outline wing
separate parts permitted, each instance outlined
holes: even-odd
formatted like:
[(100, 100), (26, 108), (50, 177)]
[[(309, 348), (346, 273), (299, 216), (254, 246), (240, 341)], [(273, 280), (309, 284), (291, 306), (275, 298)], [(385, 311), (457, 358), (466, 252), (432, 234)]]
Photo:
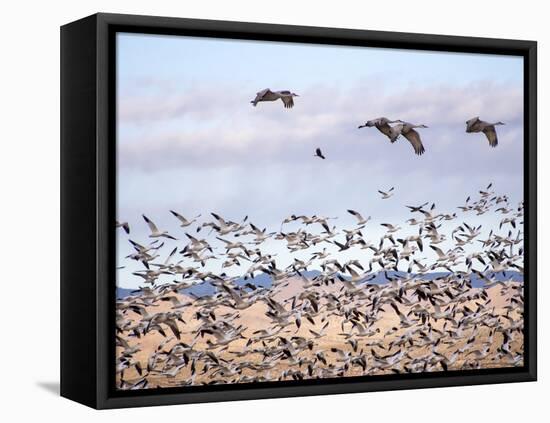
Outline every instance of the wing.
[(127, 341), (123, 338), (119, 336), (116, 336), (117, 347), (118, 346), (120, 346), (124, 348), (125, 349), (129, 349), (130, 347), (130, 346)]
[(191, 241), (198, 242), (198, 239), (187, 233), (186, 234), (186, 235)]
[(165, 323), (171, 330), (178, 340), (181, 339), (180, 334), (180, 332), (176, 322), (169, 320), (168, 319)]
[(363, 218), (357, 211), (352, 210), (348, 210), (347, 209), (348, 213), (352, 214), (352, 215), (360, 220), (364, 219)]
[(405, 133), (401, 133), (411, 144), (412, 145), (416, 155), (422, 155), (425, 151), (423, 144), (422, 144), (420, 136), (418, 132), (413, 129), (411, 129)]
[(485, 128), (482, 131), (486, 136), (488, 140), (491, 147), (495, 147), (498, 145), (498, 141), (496, 131), (494, 126), (489, 126)]
[(225, 225), (225, 221), (222, 217), (217, 214), (212, 212), (211, 214), (220, 224)]
[(255, 99), (250, 102), (255, 106), (256, 106), (258, 102), (262, 100), (266, 95), (271, 93), (271, 89), (267, 88), (266, 89), (259, 91), (256, 95)]
[(361, 333), (365, 332), (365, 328), (364, 327), (361, 323), (356, 321), (352, 321), (352, 325), (356, 327), (359, 332)]
[(142, 245), (130, 239), (129, 240), (129, 241), (133, 246), (136, 251), (141, 251), (145, 250), (145, 247)]
[(351, 276), (357, 278), (359, 277), (359, 274), (352, 268), (348, 266), (346, 267)]
[(271, 300), (270, 303), (275, 310), (280, 313), (285, 313), (286, 311), (286, 310), (281, 304), (274, 300)]
[[(167, 265), (169, 261), (173, 256), (176, 252), (177, 251), (177, 247), (174, 247), (174, 248), (166, 259), (164, 264)], [(173, 298), (175, 298), (174, 296)]]
[(282, 102), (283, 101), (285, 109), (286, 108), (292, 108), (294, 105), (293, 97), (291, 96), (285, 96), (281, 97)]
[(179, 221), (183, 223), (187, 223), (187, 219), (181, 215), (176, 212), (172, 210), (170, 210), (171, 214), (173, 214)]
[(432, 219), (433, 217), (431, 213), (427, 211), (423, 210), (419, 210), (419, 212), (420, 212), (428, 219)]
[(445, 255), (443, 251), (440, 248), (433, 245), (430, 245), (430, 249), (431, 248), (436, 252), (439, 257), (444, 257)]
[(254, 100), (260, 100), (269, 93), (271, 93), (271, 90), (268, 88), (265, 89), (260, 91), (256, 94), (256, 99)]
[(147, 216), (143, 215), (142, 215), (144, 219), (148, 225), (151, 231), (151, 232), (155, 233), (160, 231), (158, 229), (156, 226)]
[(466, 122), (466, 127), (467, 132), (473, 132), (477, 129), (475, 127), (480, 121), (478, 117), (476, 117), (471, 119)]
[(222, 288), (229, 294), (236, 303), (241, 303), (243, 302), (240, 296), (236, 291), (229, 287), (223, 284), (222, 283)]
[[(392, 127), (387, 123), (380, 123), (380, 121), (378, 121), (375, 125), (378, 130), (385, 135), (390, 138), (392, 138)], [(392, 142), (393, 142), (396, 140), (394, 139)]]

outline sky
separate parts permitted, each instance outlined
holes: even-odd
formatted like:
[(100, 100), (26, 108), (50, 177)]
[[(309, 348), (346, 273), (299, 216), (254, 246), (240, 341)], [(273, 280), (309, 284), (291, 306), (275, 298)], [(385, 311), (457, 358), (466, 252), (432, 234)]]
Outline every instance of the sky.
[[(180, 240), (165, 247), (185, 245), (185, 232), (169, 212), (172, 208), (188, 218), (201, 214), (200, 222), (212, 220), (209, 214), (214, 211), (229, 220), (240, 221), (247, 215), (256, 226), (277, 232), (283, 219), (292, 214), (338, 217), (330, 222), (340, 229), (354, 226), (355, 219), (345, 211), (350, 208), (372, 218), (364, 232), (375, 242), (385, 230), (379, 223), (400, 223), (412, 216), (404, 204), (418, 205), (426, 201), (435, 202), (437, 212), (454, 213), (466, 198), (493, 182), (496, 193), (507, 194), (514, 204), (523, 199), (523, 61), (522, 57), (338, 46), (333, 46), (118, 33), (117, 44), (117, 219), (131, 223), (131, 240), (148, 243), (148, 229), (140, 215), (145, 214), (162, 230), (168, 230)], [(393, 144), (374, 128), (357, 129), (358, 124), (382, 116), (429, 126), (419, 130), (427, 153), (415, 156), (411, 146), (403, 137)], [(117, 236), (118, 263), (117, 285), (136, 288), (142, 280), (130, 273), (141, 267), (123, 258), (132, 252), (125, 234), (120, 229)], [(491, 149), (483, 134), (465, 134), (465, 121), (475, 116), (487, 121), (501, 121), (507, 124), (498, 128), (499, 146)], [(281, 102), (250, 104), (256, 93), (265, 88), (297, 92), (294, 109), (284, 109)], [(266, 244), (278, 257), (279, 268), (293, 260), (281, 243)], [(494, 216), (470, 217), (468, 223), (483, 224), (487, 231), (499, 223)], [(390, 200), (381, 200), (377, 190), (395, 186), (395, 194)], [(318, 146), (328, 159), (322, 161), (312, 155)], [(399, 236), (416, 233), (417, 227), (405, 227)], [(317, 248), (296, 257), (306, 258)]]

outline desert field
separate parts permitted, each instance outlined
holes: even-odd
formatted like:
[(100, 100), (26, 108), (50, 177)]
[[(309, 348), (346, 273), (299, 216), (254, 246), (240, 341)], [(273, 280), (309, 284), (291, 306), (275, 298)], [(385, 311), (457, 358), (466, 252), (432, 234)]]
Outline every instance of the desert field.
[(523, 283), (508, 281), (477, 289), (448, 277), (433, 282), (420, 279), (396, 280), (383, 285), (363, 284), (354, 288), (339, 280), (326, 284), (298, 277), (290, 277), (267, 289), (231, 286), (219, 288), (215, 296), (195, 298), (178, 293), (177, 284), (148, 288), (117, 302), (117, 385), (120, 390), (210, 384), (237, 383), (419, 372), (521, 366), (523, 362)]

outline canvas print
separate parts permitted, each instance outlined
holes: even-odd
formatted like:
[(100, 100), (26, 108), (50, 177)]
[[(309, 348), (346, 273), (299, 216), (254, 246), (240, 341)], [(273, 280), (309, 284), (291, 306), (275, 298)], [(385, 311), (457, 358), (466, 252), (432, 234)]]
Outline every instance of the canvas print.
[(116, 40), (117, 132), (116, 281), (115, 373), (116, 389), (126, 390), (381, 376), (520, 367), (524, 365), (523, 228), (524, 144), (523, 57), (192, 37), (119, 33)]

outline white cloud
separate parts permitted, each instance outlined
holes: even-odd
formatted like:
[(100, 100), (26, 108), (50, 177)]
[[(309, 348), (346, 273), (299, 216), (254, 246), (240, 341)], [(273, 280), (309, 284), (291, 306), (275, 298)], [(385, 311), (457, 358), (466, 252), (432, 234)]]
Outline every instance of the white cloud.
[[(380, 87), (364, 82), (349, 89), (341, 89), (331, 86), (314, 86), (301, 91), (294, 109), (285, 110), (280, 102), (259, 104), (255, 109), (248, 103), (252, 95), (230, 87), (212, 89), (198, 88), (189, 93), (155, 96), (150, 94), (139, 98), (121, 98), (120, 103), (118, 149), (121, 168), (138, 168), (148, 172), (174, 167), (212, 167), (241, 163), (251, 166), (261, 166), (275, 162), (283, 164), (308, 160), (317, 146), (328, 152), (331, 160), (360, 163), (363, 159), (360, 150), (383, 161), (389, 159), (407, 163), (417, 159), (404, 139), (389, 147), (386, 138), (372, 127), (358, 131), (356, 126), (368, 119), (383, 115), (413, 122), (427, 124), (429, 128), (421, 131), (427, 152), (424, 157), (433, 157), (436, 153), (438, 161), (446, 161), (445, 153), (454, 155), (458, 145), (480, 149), (488, 148), (481, 134), (464, 134), (464, 121), (479, 114), (485, 120), (504, 120), (508, 125), (498, 128), (502, 147), (521, 142), (523, 102), (522, 91), (518, 87), (488, 82), (478, 82), (459, 87), (446, 85), (411, 86), (384, 94)], [(380, 155), (381, 151), (387, 151), (390, 155)]]

